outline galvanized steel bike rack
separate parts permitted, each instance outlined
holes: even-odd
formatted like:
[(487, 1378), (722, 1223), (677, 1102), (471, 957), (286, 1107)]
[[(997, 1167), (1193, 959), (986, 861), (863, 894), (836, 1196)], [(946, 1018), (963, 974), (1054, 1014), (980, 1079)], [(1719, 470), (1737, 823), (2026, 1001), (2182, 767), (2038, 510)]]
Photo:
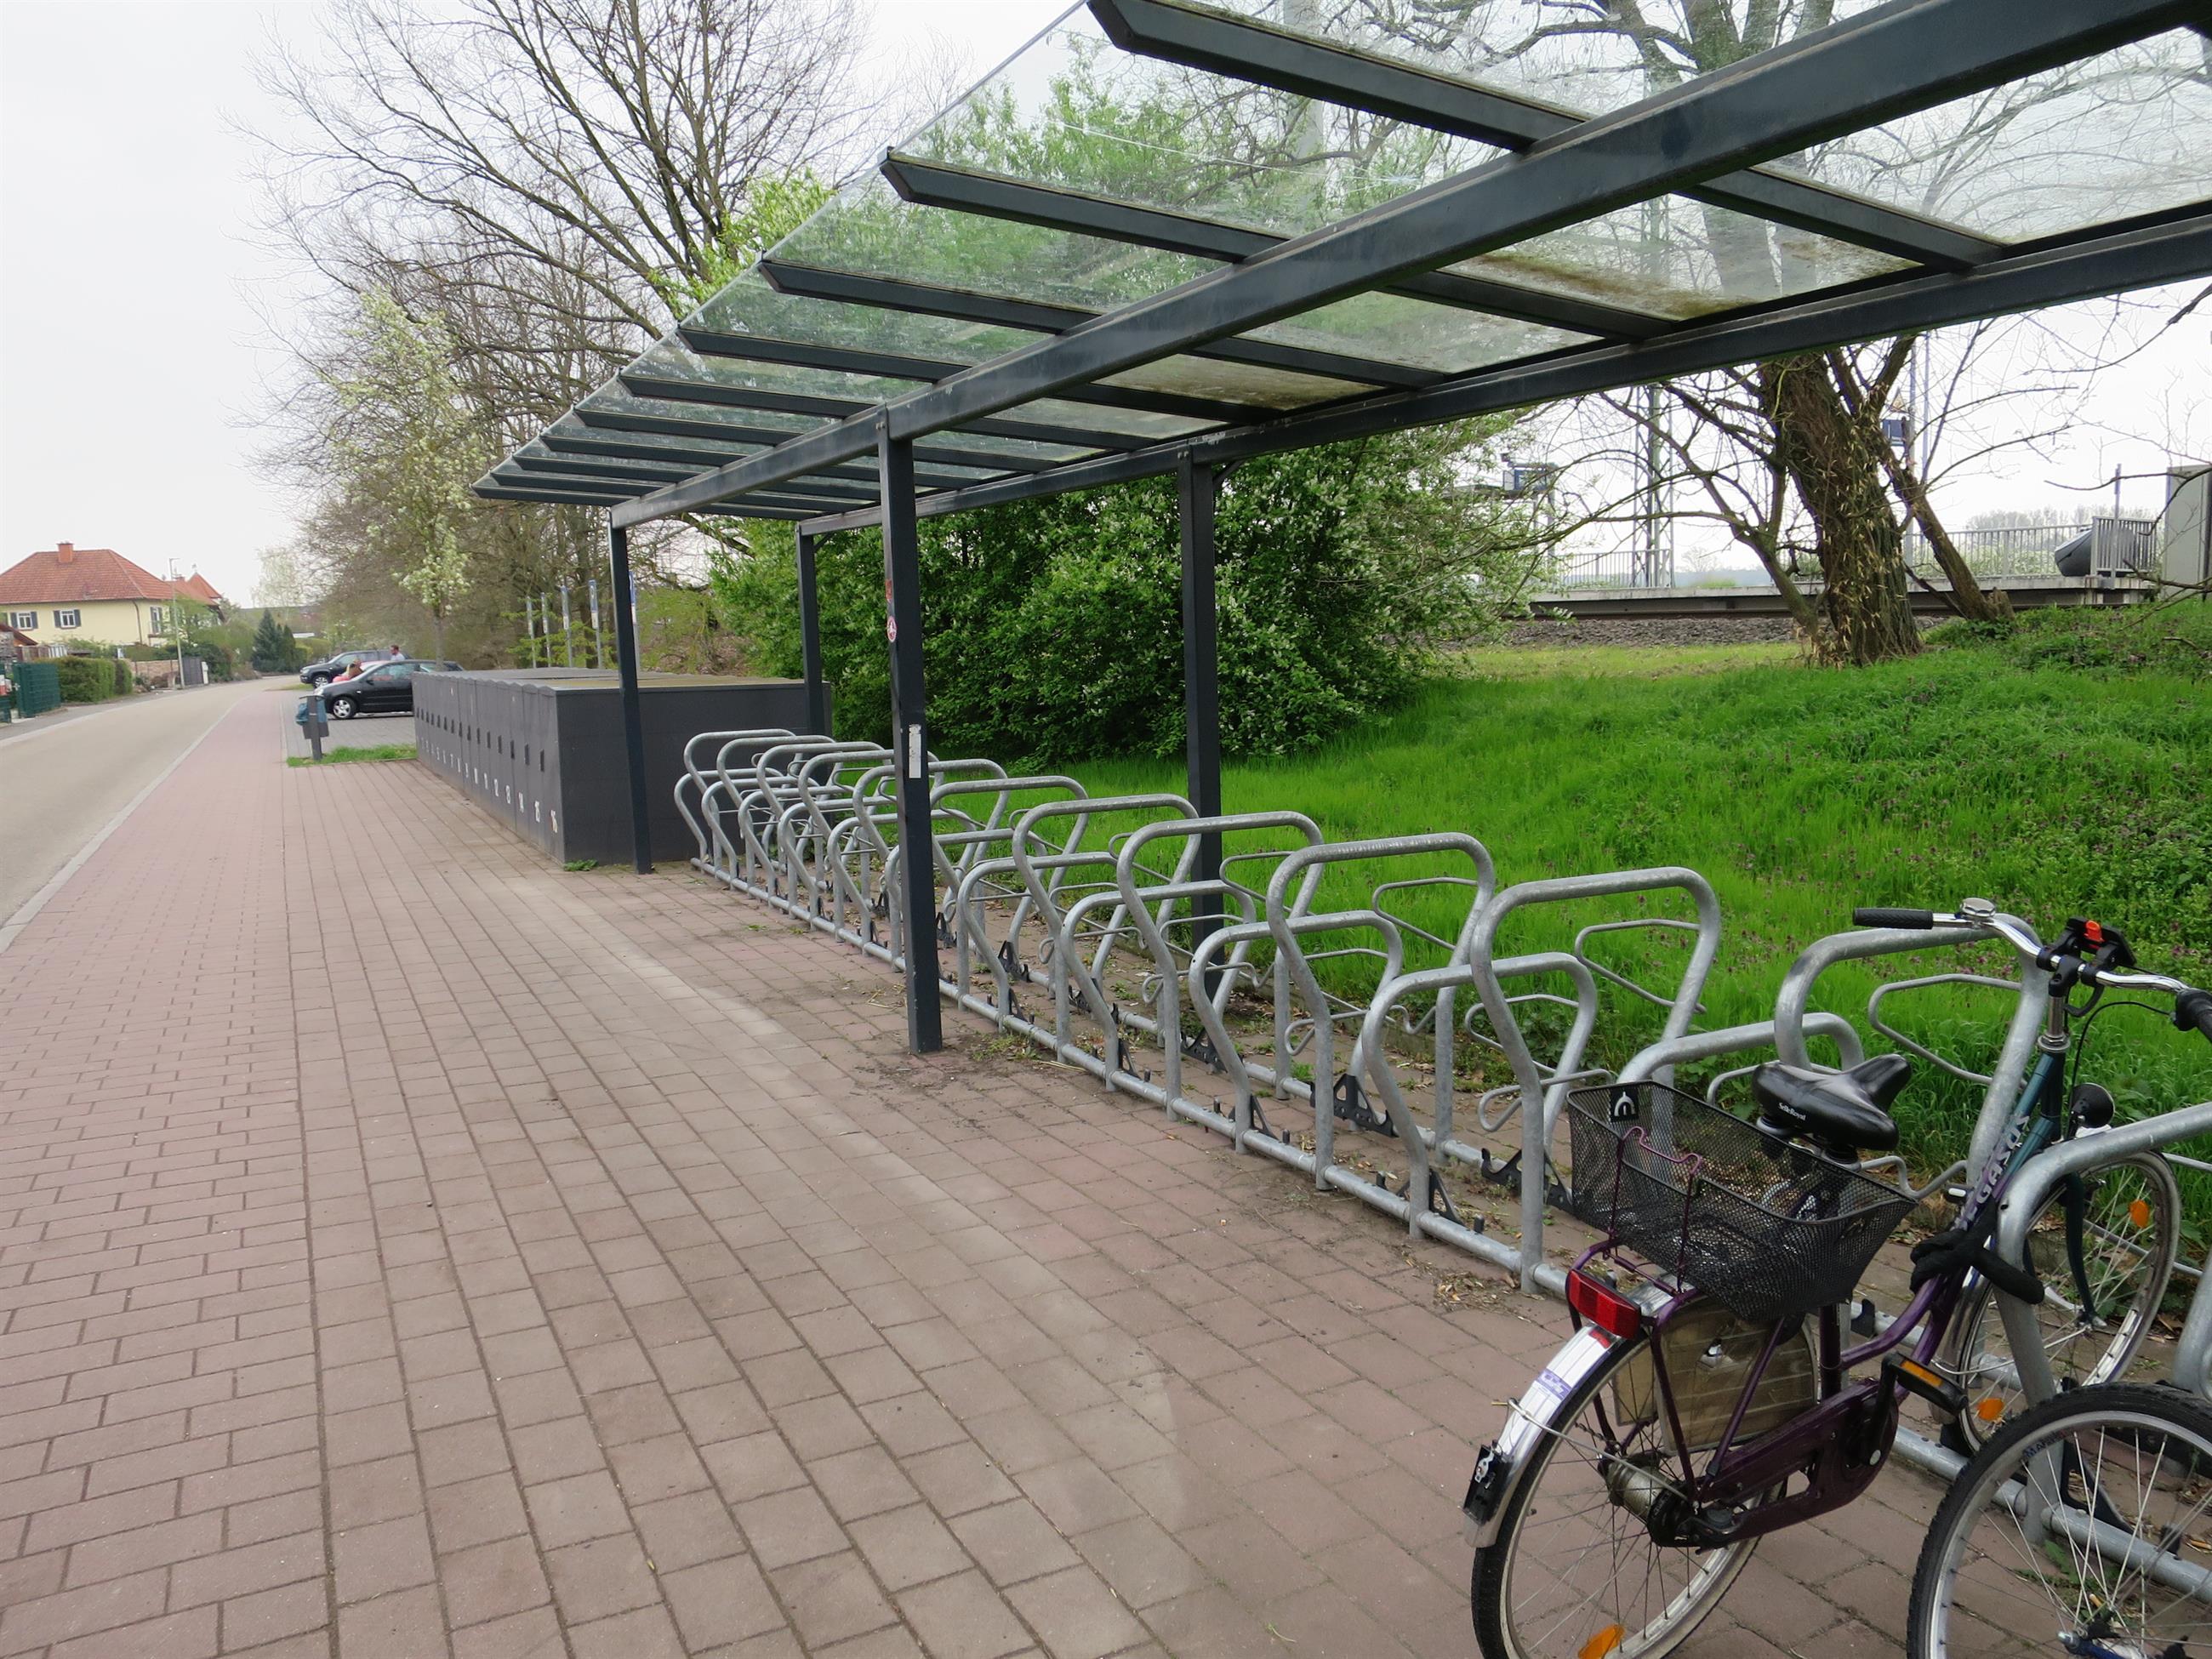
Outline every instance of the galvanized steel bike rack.
[[(1966, 945), (1998, 937), (1991, 931), (1848, 930), (1814, 941), (1786, 970), (1772, 1018), (1708, 1031), (1690, 1030), (1720, 945), (1718, 900), (1698, 872), (1674, 866), (1548, 878), (1498, 888), (1492, 854), (1474, 836), (1449, 833), (1330, 842), (1312, 819), (1291, 811), (1200, 817), (1182, 794), (1095, 797), (1067, 774), (1011, 775), (984, 759), (928, 759), (937, 942), (954, 956), (939, 994), (1120, 1092), (1385, 1212), (1415, 1237), (1449, 1244), (1516, 1274), (1525, 1289), (1561, 1291), (1565, 1276), (1543, 1248), (1559, 1120), (1570, 1089), (1595, 1081), (1669, 1080), (1676, 1065), (1765, 1052), (1807, 1066), (1814, 1040), (1832, 1042), (1844, 1067), (1865, 1053), (1851, 1020), (1809, 1006), (1820, 975), (1841, 963)], [(904, 966), (896, 762), (883, 747), (766, 729), (700, 734), (687, 745), (675, 802), (698, 844), (696, 869), (899, 969)], [(2025, 959), (2013, 978), (1961, 970), (1885, 981), (1869, 998), (1865, 1024), (1900, 1049), (1985, 1089), (1966, 1167), (1977, 1167), (2002, 1133), (2039, 1030), (2047, 977)], [(1928, 1048), (1885, 1016), (1890, 997), (1948, 983), (2004, 990), (2017, 1000), (1994, 1071), (1983, 1073)], [(2007, 1226), (2021, 1226), (2053, 1182), (2082, 1162), (2212, 1131), (2212, 1104), (2054, 1147), (2024, 1170), (2006, 1204)], [(1672, 892), (1688, 900), (1693, 918), (1646, 915), (1584, 924), (1566, 947), (1499, 956), (1499, 932), (1517, 914)], [(1607, 988), (1665, 1010), (1661, 1033), (1613, 1073), (1585, 1063)], [(1597, 958), (1601, 942), (1638, 929), (1683, 933), (1689, 948), (1671, 988), (1656, 988)], [(1442, 1173), (1452, 1167), (1516, 1196), (1519, 1240), (1508, 1243), (1455, 1206)], [(2200, 1288), (2181, 1340), (2177, 1370), (2201, 1388), (2212, 1364), (2212, 1293)], [(1473, 1131), (1462, 1128), (1461, 1063), (1477, 1046), (1503, 1055), (1512, 1079), (1473, 1096)], [(1547, 1004), (1571, 1016), (1554, 1052), (1540, 1055), (1522, 1015)], [(1957, 1457), (1907, 1431), (1899, 1454), (1941, 1474), (1955, 1472)], [(1444, 896), (1465, 897), (1456, 929), (1423, 925), (1413, 912)], [(1345, 1129), (1403, 1170), (1340, 1155)], [(1324, 886), (1357, 872), (1359, 902), (1325, 903)], [(1354, 962), (1373, 980), (1364, 997), (1329, 987)], [(2014, 1352), (2024, 1352), (2031, 1310), (2003, 1307)], [(1413, 1051), (1425, 1052), (1429, 1088), (1410, 1089), (1401, 1072)], [(1709, 1100), (1754, 1068), (1750, 1062), (1714, 1074)], [(1512, 1156), (1498, 1160), (1491, 1145), (1519, 1115)], [(1052, 1008), (1024, 1006), (1021, 990), (1048, 987)]]

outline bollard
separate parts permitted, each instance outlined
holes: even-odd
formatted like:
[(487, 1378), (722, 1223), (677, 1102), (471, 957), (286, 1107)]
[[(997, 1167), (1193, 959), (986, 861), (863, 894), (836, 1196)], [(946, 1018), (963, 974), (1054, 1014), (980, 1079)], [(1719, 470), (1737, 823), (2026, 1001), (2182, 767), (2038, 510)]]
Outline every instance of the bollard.
[(321, 699), (318, 695), (301, 698), (295, 715), (295, 720), (310, 743), (313, 759), (317, 762), (324, 760), (323, 743), (329, 732), (328, 719)]

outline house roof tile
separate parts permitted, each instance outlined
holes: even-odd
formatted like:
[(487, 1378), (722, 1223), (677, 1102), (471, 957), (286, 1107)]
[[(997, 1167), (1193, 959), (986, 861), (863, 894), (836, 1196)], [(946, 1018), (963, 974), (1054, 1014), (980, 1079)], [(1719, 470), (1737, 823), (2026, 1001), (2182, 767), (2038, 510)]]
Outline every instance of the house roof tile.
[(55, 549), (39, 550), (0, 574), (0, 605), (90, 603), (113, 600), (167, 601), (181, 592), (210, 605), (222, 603), (221, 594), (197, 572), (179, 583), (156, 576), (112, 550), (81, 548), (63, 542)]

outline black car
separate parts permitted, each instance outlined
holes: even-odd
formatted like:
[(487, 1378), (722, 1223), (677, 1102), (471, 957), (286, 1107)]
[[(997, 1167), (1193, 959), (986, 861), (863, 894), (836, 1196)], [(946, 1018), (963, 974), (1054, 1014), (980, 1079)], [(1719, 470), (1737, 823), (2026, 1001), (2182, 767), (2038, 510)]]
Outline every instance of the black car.
[(401, 659), (380, 662), (349, 679), (323, 685), (319, 693), (329, 719), (349, 720), (362, 715), (414, 713), (413, 679), (417, 672), (460, 672), (461, 665), (456, 662), (419, 659)]
[(328, 684), (360, 662), (384, 659), (387, 653), (381, 650), (371, 648), (349, 651), (337, 653), (326, 660), (310, 664), (301, 669), (300, 677), (302, 684), (319, 688)]

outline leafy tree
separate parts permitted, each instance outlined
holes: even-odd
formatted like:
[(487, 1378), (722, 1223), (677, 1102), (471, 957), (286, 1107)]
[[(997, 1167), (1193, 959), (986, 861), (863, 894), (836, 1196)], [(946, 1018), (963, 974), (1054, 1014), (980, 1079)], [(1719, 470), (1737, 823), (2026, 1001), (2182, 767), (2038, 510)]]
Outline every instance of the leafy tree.
[(373, 495), (380, 509), (367, 525), (368, 547), (380, 558), (396, 562), (392, 578), (430, 612), (435, 629), (435, 656), (445, 657), (445, 619), (451, 605), (471, 584), (463, 527), (481, 514), (469, 487), (492, 457), (455, 371), (453, 338), (441, 319), (410, 317), (388, 290), (374, 287), (362, 295), (352, 371), (334, 386), (341, 425), (334, 449), (351, 487)]
[[(1248, 462), (1224, 479), (1216, 526), (1224, 745), (1243, 754), (1282, 753), (1340, 729), (1399, 698), (1448, 645), (1475, 635), (1515, 599), (1535, 572), (1517, 508), (1460, 487), (1461, 457), (1497, 427), (1495, 422), (1371, 440)], [(1103, 753), (1172, 754), (1183, 742), (1180, 545), (1174, 481), (1160, 479), (923, 521), (921, 568), (931, 723), (939, 752), (988, 753), (1021, 765), (1060, 764)], [(839, 730), (850, 736), (888, 737), (890, 714), (879, 537), (867, 531), (828, 538), (817, 553), (824, 666), (837, 691)], [(802, 666), (791, 543), (763, 530), (753, 555), (723, 554), (710, 580), (732, 629), (748, 641), (754, 668), (792, 676)]]
[(252, 635), (250, 659), (257, 673), (276, 673), (288, 672), (299, 666), (295, 643), (289, 632), (275, 617), (271, 610), (264, 608)]

